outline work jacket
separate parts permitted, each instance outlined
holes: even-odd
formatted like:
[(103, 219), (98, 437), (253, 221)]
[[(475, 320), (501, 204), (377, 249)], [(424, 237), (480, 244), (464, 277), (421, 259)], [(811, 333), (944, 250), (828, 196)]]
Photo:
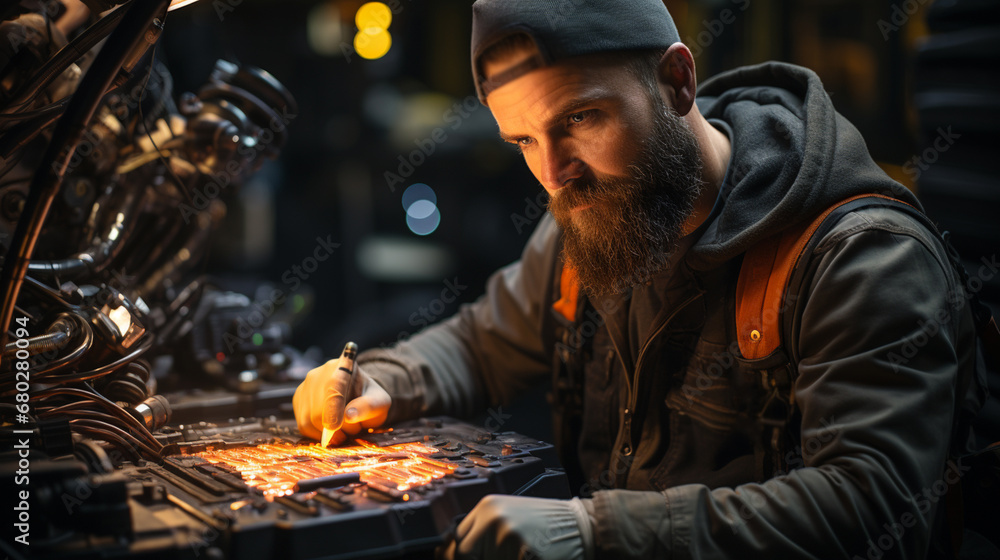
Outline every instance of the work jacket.
[(560, 230), (549, 215), (542, 218), (519, 260), (493, 274), (482, 297), (452, 317), (391, 348), (362, 353), (358, 362), (394, 397), (389, 421), (441, 413), (467, 417), (517, 397), (536, 384), (552, 382), (554, 371), (572, 380), (571, 387), (556, 387), (557, 404), (579, 413), (579, 423), (569, 430), (579, 467), (576, 488), (592, 517), (597, 557), (658, 558), (924, 558), (940, 544), (944, 489), (963, 474), (961, 465), (947, 466), (950, 449), (963, 444), (953, 439), (957, 379), (976, 364), (975, 333), (966, 293), (937, 237), (915, 218), (892, 207), (872, 207), (845, 213), (811, 250), (799, 295), (781, 311), (792, 314), (790, 338), (784, 345), (793, 368), (789, 393), (795, 415), (774, 437), (791, 442), (780, 461), (761, 463), (759, 440), (773, 426), (761, 423), (759, 373), (741, 361), (734, 315), (739, 268), (746, 250), (849, 196), (876, 191), (920, 207), (914, 196), (877, 169), (855, 128), (835, 112), (815, 73), (787, 64), (772, 63), (730, 72), (702, 85), (698, 105), (707, 119), (730, 137), (733, 155), (710, 219), (682, 242), (664, 270), (627, 294), (582, 300), (568, 332), (552, 307), (560, 296)]

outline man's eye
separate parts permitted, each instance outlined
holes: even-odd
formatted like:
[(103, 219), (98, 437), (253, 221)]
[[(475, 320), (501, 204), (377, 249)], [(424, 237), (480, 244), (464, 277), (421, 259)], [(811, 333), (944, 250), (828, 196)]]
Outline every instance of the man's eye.
[(568, 116), (568, 120), (569, 124), (573, 125), (580, 124), (584, 123), (590, 116), (591, 111), (583, 111), (575, 113)]
[(530, 137), (523, 137), (525, 138), (520, 138), (516, 140), (516, 145), (520, 148), (522, 148), (531, 145), (533, 141)]

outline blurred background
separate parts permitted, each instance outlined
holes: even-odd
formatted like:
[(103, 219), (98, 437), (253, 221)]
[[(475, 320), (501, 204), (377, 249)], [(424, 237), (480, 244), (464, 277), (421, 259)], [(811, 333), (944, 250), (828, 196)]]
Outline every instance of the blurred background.
[[(299, 111), (290, 122), (290, 138), (279, 160), (270, 163), (234, 196), (223, 233), (217, 237), (210, 264), (213, 272), (269, 282), (291, 293), (300, 315), (293, 328), (297, 346), (320, 345), (325, 355), (334, 355), (349, 337), (368, 347), (392, 343), (451, 313), (462, 303), (476, 299), (491, 271), (517, 258), (544, 206), (543, 192), (516, 153), (499, 141), (491, 114), (475, 100), (469, 67), (470, 3), (451, 0), (391, 0), (375, 11), (358, 0), (212, 0), (171, 13), (158, 53), (175, 77), (175, 92), (191, 91), (204, 81), (219, 57), (268, 70), (294, 94)], [(830, 0), (668, 0), (682, 38), (695, 54), (699, 80), (739, 66), (776, 59), (806, 66), (818, 72), (838, 109), (861, 130), (873, 156), (891, 176), (921, 193), (936, 218), (952, 231), (970, 262), (993, 253), (1000, 235), (997, 224), (998, 194), (984, 135), (997, 130), (997, 7), (995, 2)], [(331, 258), (310, 271), (297, 271), (322, 237), (340, 244)], [(996, 282), (987, 282), (986, 296), (996, 302)], [(568, 0), (553, 3), (554, 14), (574, 5)]]

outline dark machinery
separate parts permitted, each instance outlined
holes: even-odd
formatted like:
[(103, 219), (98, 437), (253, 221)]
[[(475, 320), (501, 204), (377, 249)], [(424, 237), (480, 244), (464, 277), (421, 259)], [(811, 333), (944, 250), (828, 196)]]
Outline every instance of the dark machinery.
[(157, 459), (163, 450), (151, 434), (169, 418), (169, 403), (157, 394), (157, 370), (183, 370), (201, 384), (236, 385), (249, 376), (275, 378), (291, 361), (282, 342), (288, 333), (273, 321), (260, 321), (250, 330), (243, 319), (254, 310), (252, 298), (220, 289), (201, 274), (211, 233), (226, 214), (226, 198), (268, 158), (275, 158), (287, 138), (287, 126), (297, 110), (293, 97), (269, 73), (220, 60), (200, 91), (173, 99), (170, 74), (155, 57), (155, 45), (163, 28), (168, 2), (87, 2), (93, 16), (70, 29), (64, 5), (55, 1), (8, 4), (0, 30), (0, 239), (3, 254), (0, 288), (3, 352), (0, 358), (0, 388), (4, 419), (21, 427), (30, 424), (37, 436), (51, 454), (78, 447), (69, 438), (94, 438), (129, 455)]
[[(457, 521), (488, 493), (504, 493), (569, 499), (569, 487), (564, 473), (555, 467), (555, 454), (552, 446), (511, 432), (497, 433), (444, 418), (431, 418), (360, 436), (357, 446), (326, 449), (295, 434), (294, 423), (259, 418), (220, 424), (198, 423), (165, 430), (156, 437), (168, 450), (162, 462), (124, 461), (121, 468), (91, 475), (78, 461), (35, 460), (31, 465), (35, 497), (24, 506), (33, 514), (30, 552), (37, 558), (341, 558), (430, 558)], [(13, 472), (1, 472), (3, 494), (12, 493)]]

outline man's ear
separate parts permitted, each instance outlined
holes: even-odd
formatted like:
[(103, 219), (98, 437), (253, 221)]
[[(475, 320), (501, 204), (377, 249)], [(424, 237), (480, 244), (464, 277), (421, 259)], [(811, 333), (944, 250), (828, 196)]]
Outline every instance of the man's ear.
[(697, 86), (696, 81), (695, 65), (691, 51), (682, 43), (678, 42), (671, 45), (661, 58), (658, 70), (658, 79), (661, 92), (665, 95), (669, 105), (675, 109), (679, 115), (684, 116), (689, 112), (694, 104)]

